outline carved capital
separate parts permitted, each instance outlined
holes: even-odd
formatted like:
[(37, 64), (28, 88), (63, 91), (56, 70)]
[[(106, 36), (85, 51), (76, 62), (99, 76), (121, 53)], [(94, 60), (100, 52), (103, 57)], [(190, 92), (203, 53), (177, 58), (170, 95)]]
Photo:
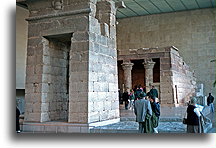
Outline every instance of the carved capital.
[(127, 70), (132, 70), (132, 66), (135, 64), (128, 62), (123, 63), (121, 64), (124, 71)]
[(153, 68), (155, 64), (155, 61), (154, 63), (151, 59), (150, 61), (143, 62), (144, 68), (147, 69), (153, 69)]

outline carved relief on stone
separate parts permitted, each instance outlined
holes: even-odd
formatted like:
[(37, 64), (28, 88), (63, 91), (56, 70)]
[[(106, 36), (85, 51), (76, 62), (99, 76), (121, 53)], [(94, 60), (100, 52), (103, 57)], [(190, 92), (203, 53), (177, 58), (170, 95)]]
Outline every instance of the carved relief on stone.
[(55, 0), (53, 1), (52, 2), (52, 7), (56, 10), (62, 10), (63, 8), (63, 0)]

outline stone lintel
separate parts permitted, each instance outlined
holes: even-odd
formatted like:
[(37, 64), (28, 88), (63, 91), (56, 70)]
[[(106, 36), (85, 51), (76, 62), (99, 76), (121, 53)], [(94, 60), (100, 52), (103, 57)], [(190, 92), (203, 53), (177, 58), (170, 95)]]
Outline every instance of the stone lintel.
[(90, 13), (91, 11), (91, 9), (89, 8), (85, 8), (87, 9), (83, 9), (71, 11), (58, 13), (49, 14), (45, 15), (30, 17), (25, 20), (28, 21), (35, 21), (43, 19), (58, 17), (66, 16), (75, 15), (81, 14), (84, 13)]
[(134, 53), (130, 53), (130, 55), (118, 55), (118, 60), (137, 60), (151, 58), (151, 59), (156, 58), (162, 58), (166, 57), (166, 55), (170, 52), (166, 52), (160, 51), (158, 52), (148, 52), (141, 54)]

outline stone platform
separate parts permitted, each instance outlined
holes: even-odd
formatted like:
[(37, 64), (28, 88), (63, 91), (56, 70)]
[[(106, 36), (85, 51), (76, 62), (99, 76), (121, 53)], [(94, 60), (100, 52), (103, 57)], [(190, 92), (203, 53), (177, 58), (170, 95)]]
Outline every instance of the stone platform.
[[(108, 122), (104, 122), (99, 124), (75, 124), (64, 122), (56, 121), (41, 123), (24, 123), (24, 127), (22, 127), (23, 132), (26, 133), (137, 133), (138, 131), (138, 124), (135, 120), (135, 115), (133, 110), (125, 110), (123, 105), (120, 105), (120, 114), (121, 118), (119, 119)], [(182, 117), (183, 117), (185, 113), (186, 107), (170, 108), (172, 107), (161, 107), (161, 115), (159, 124), (158, 129), (159, 133), (186, 133), (186, 125), (182, 124)], [(215, 119), (214, 114), (209, 114), (209, 109), (207, 106), (204, 111), (208, 118), (212, 120), (212, 125), (211, 123), (206, 125), (205, 129), (205, 133), (215, 133)]]
[(105, 121), (88, 124), (82, 124), (70, 123), (63, 121), (53, 121), (40, 123), (30, 122), (26, 122), (22, 123), (21, 128), (23, 132), (30, 133), (90, 133), (90, 129), (92, 129), (99, 126), (105, 126), (115, 124), (120, 122), (120, 118), (115, 119), (106, 121)]

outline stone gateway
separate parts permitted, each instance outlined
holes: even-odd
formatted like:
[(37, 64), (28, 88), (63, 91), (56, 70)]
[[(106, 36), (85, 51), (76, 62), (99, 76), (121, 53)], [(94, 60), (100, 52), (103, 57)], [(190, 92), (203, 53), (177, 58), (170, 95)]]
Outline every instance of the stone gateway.
[[(56, 1), (49, 0), (37, 1), (26, 0), (26, 3), (28, 7), (30, 16), (26, 19), (28, 22), (28, 40), (27, 55), (26, 84), (25, 107), (24, 130), (30, 130), (39, 131), (42, 129), (50, 128), (50, 126), (38, 126), (43, 123), (53, 121), (52, 124), (56, 122), (59, 124), (68, 122), (67, 126), (80, 128), (84, 127), (86, 129), (81, 132), (88, 132), (89, 127), (98, 123), (103, 124), (111, 123), (119, 121), (119, 109), (118, 88), (117, 65), (116, 34), (116, 11), (121, 5), (112, 1), (103, 1), (97, 2), (94, 0), (78, 0)], [(37, 125), (32, 123), (38, 123)]]

